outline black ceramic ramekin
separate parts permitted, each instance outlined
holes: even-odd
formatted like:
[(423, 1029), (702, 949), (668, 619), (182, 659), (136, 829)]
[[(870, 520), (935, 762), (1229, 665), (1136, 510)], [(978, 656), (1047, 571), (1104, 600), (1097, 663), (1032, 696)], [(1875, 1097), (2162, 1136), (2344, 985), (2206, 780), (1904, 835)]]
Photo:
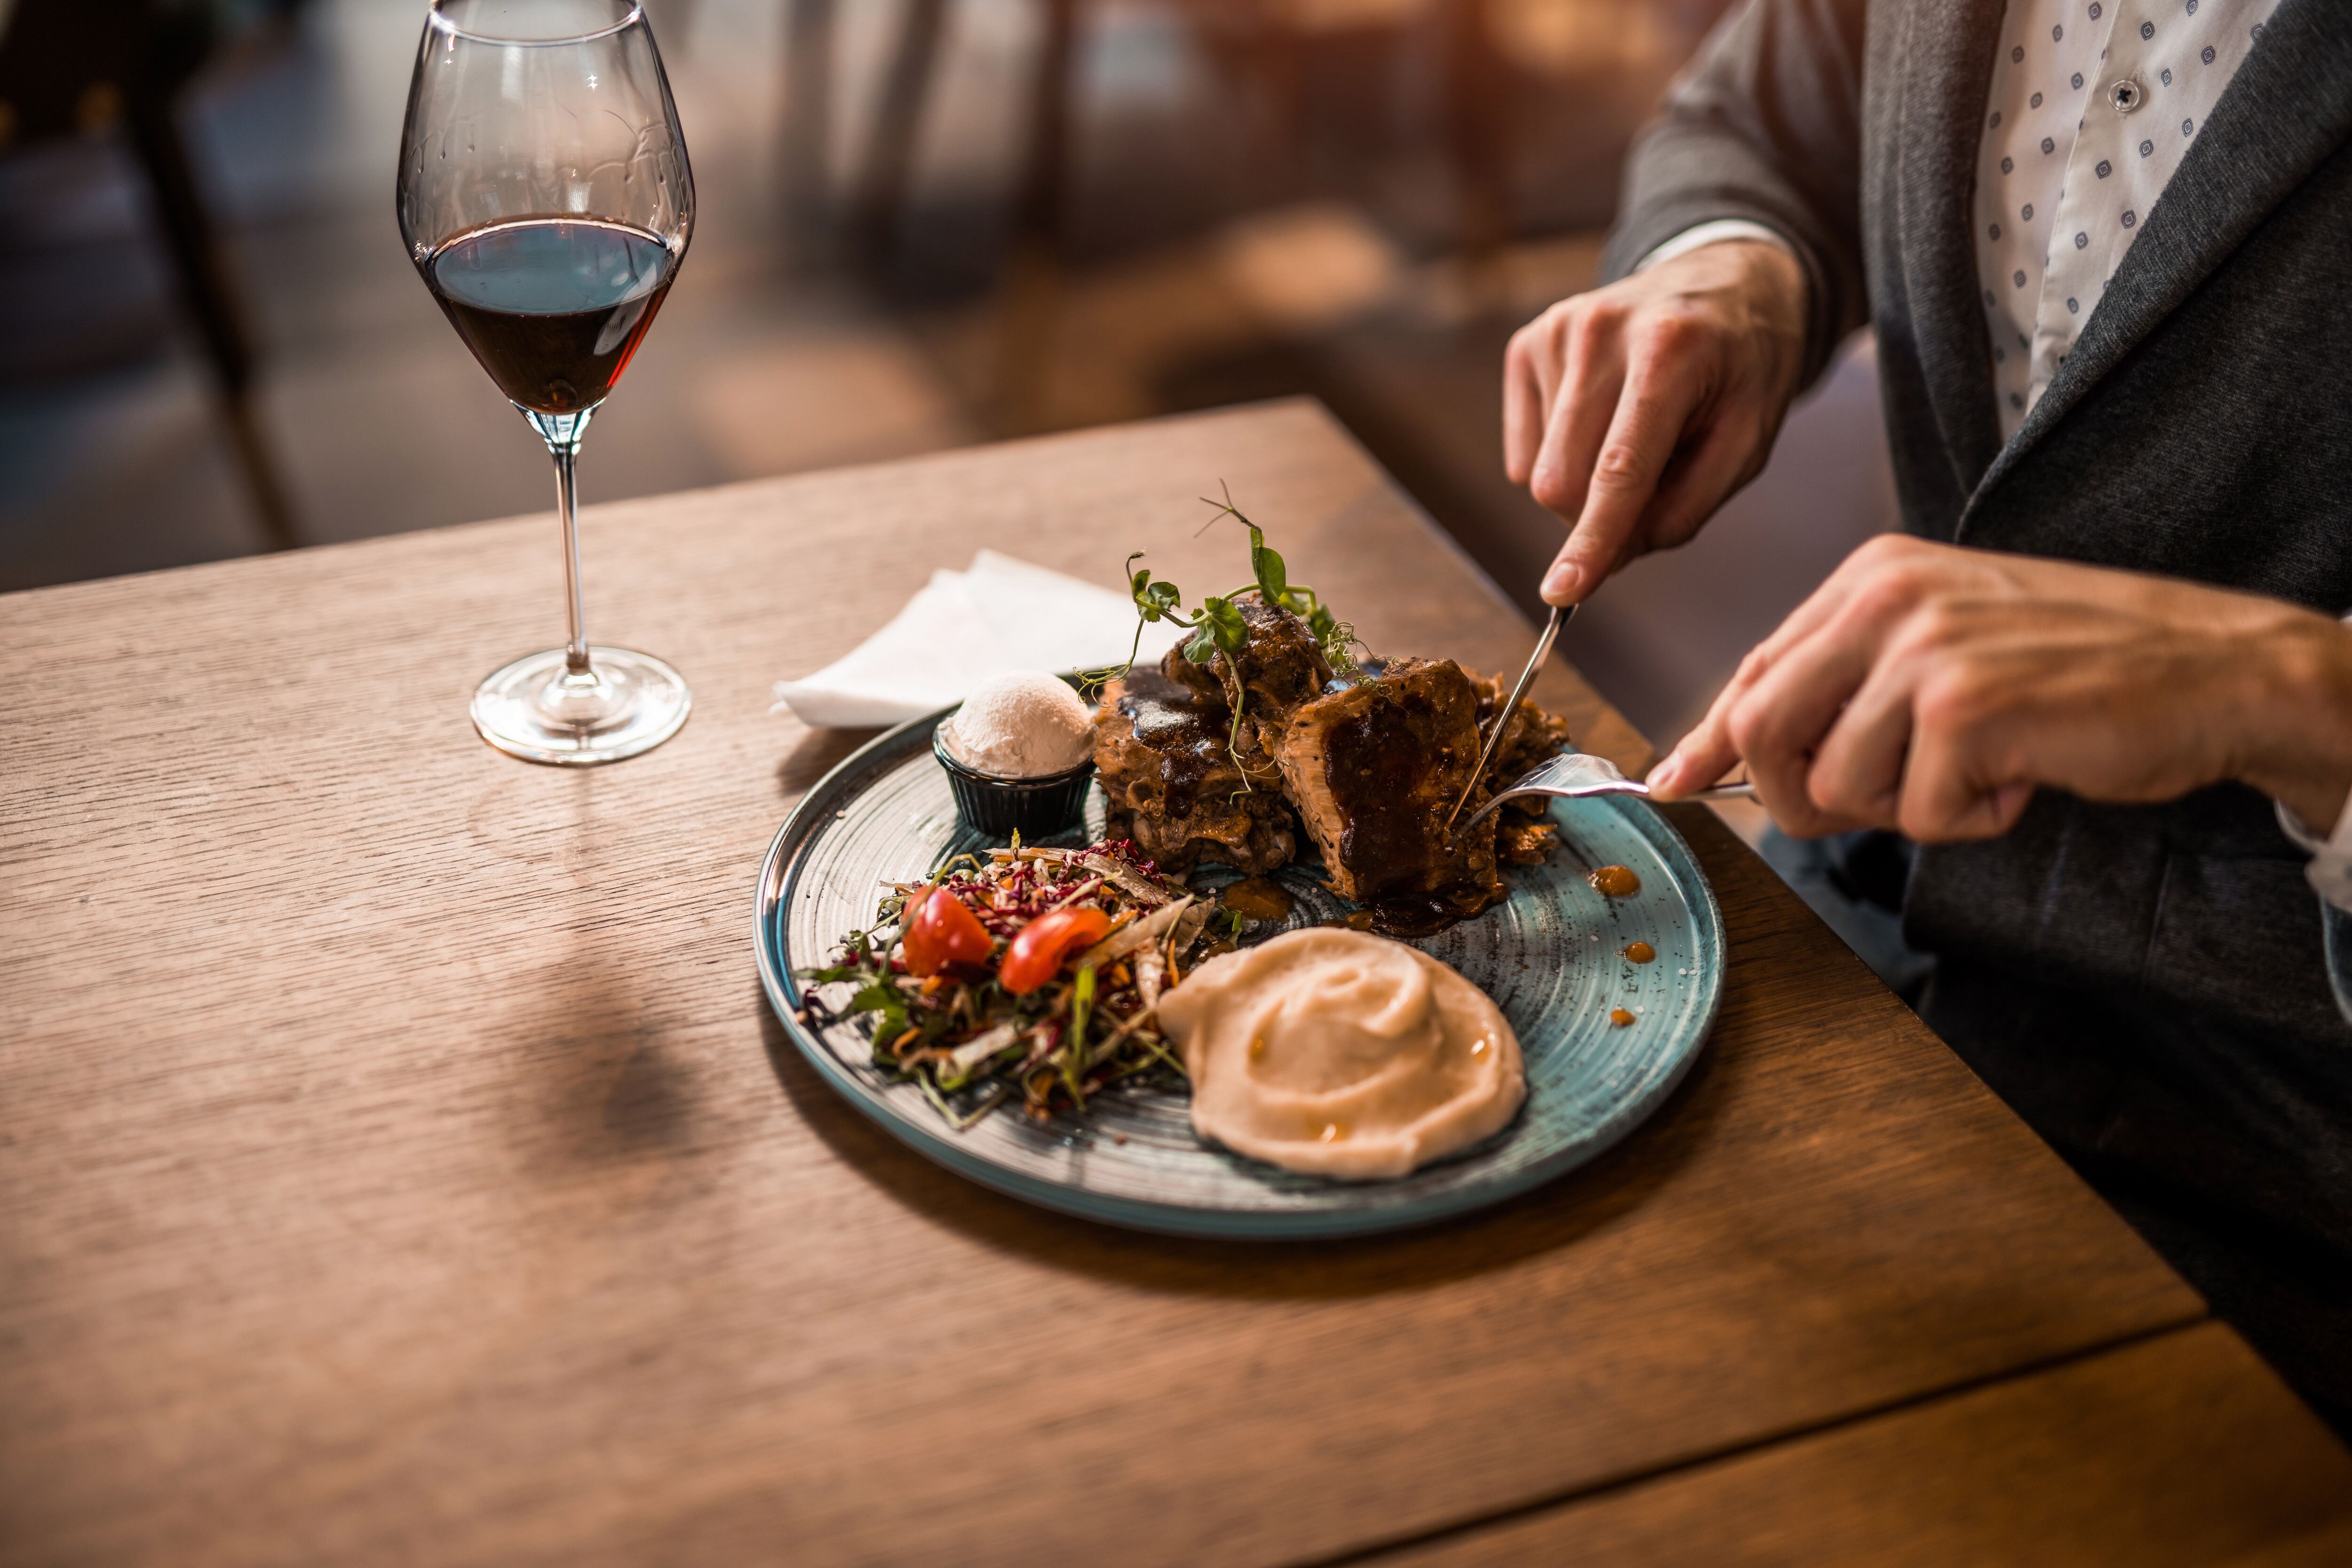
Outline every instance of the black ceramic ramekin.
[(961, 817), (971, 827), (1003, 839), (1017, 831), (1025, 841), (1041, 840), (1081, 822), (1095, 767), (1091, 757), (1068, 771), (1030, 778), (1002, 778), (977, 772), (956, 759), (946, 747), (943, 723), (933, 734), (933, 752), (947, 774)]

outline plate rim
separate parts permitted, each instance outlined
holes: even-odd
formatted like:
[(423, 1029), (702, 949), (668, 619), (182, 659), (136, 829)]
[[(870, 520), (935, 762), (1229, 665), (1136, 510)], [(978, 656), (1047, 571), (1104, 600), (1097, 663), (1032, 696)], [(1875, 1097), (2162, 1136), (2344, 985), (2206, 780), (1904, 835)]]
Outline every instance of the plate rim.
[(1488, 1181), (1392, 1206), (1333, 1210), (1237, 1210), (1172, 1204), (1085, 1191), (1005, 1168), (961, 1146), (951, 1130), (922, 1128), (881, 1102), (795, 1014), (803, 1004), (797, 981), (779, 964), (771, 936), (782, 892), (788, 850), (814, 837), (846, 779), (918, 730), (928, 732), (960, 707), (960, 701), (890, 727), (859, 745), (810, 785), (772, 837), (754, 886), (751, 935), (761, 984), (772, 1011), (799, 1054), (838, 1095), (911, 1151), (982, 1187), (1056, 1213), (1146, 1233), (1197, 1238), (1255, 1241), (1333, 1239), (1410, 1229), (1492, 1207), (1557, 1180), (1617, 1146), (1674, 1095), (1710, 1040), (1721, 1006), (1729, 952), (1719, 900), (1696, 855), (1673, 824), (1646, 801), (1628, 796), (1599, 797), (1642, 835), (1683, 858), (1695, 873), (1702, 948), (1711, 942), (1722, 959), (1709, 966), (1703, 1006), (1686, 1047), (1654, 1085), (1612, 1113), (1589, 1138)]

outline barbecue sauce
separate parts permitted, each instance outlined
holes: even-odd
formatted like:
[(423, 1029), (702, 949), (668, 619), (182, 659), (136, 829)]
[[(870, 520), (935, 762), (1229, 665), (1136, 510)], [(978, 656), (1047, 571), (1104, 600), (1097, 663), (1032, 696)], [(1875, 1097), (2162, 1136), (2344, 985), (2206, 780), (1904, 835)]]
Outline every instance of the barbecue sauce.
[(1225, 886), (1218, 894), (1218, 903), (1253, 921), (1277, 921), (1288, 915), (1293, 908), (1293, 899), (1288, 889), (1272, 877), (1258, 874)]
[(1498, 885), (1490, 896), (1481, 891), (1474, 882), (1433, 893), (1392, 895), (1319, 923), (1326, 927), (1369, 932), (1403, 940), (1433, 935), (1477, 914), (1507, 896), (1507, 886)]
[(1323, 780), (1344, 818), (1339, 854), (1367, 897), (1370, 931), (1394, 937), (1427, 936), (1479, 913), (1507, 896), (1507, 889), (1492, 871), (1492, 819), (1458, 842), (1447, 831), (1446, 819), (1477, 757), (1475, 704), (1466, 678), (1448, 665), (1461, 688), (1458, 705), (1437, 700), (1420, 683), (1381, 681), (1386, 689), (1360, 711), (1332, 725), (1325, 742)]
[(1177, 818), (1192, 815), (1203, 782), (1232, 766), (1226, 752), (1228, 712), (1210, 705), (1153, 668), (1137, 666), (1122, 681), (1118, 710), (1131, 721), (1135, 737), (1166, 759), (1161, 773), (1167, 814)]
[(1627, 898), (1639, 891), (1641, 884), (1638, 875), (1629, 868), (1620, 865), (1600, 867), (1590, 873), (1589, 880), (1596, 890), (1610, 898)]
[(1391, 895), (1370, 904), (1369, 929), (1379, 934), (1397, 938), (1413, 938), (1430, 936), (1478, 914), (1507, 896), (1507, 887), (1498, 882), (1484, 889), (1475, 882), (1465, 881), (1433, 892)]

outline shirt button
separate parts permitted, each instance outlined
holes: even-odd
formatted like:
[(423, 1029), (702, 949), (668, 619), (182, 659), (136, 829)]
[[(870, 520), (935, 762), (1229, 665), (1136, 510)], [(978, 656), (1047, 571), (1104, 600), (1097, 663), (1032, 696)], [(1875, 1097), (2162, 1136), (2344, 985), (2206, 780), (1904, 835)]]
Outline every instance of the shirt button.
[(2124, 78), (2112, 84), (2107, 94), (2111, 105), (2118, 114), (2129, 114), (2140, 107), (2145, 99), (2144, 89), (2135, 79)]

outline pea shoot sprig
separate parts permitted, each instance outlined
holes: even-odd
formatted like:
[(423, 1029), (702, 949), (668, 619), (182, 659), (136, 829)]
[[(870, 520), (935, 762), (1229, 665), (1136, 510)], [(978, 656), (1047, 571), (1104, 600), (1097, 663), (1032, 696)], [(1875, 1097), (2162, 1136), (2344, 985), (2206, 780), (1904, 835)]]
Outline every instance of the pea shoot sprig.
[(1248, 643), (1249, 628), (1234, 599), (1255, 587), (1264, 603), (1286, 608), (1305, 620), (1331, 667), (1351, 677), (1360, 673), (1350, 651), (1354, 639), (1352, 626), (1337, 619), (1310, 585), (1290, 584), (1283, 556), (1265, 542), (1264, 531), (1234, 506), (1228, 489), (1222, 501), (1201, 498), (1216, 511), (1203, 529), (1229, 516), (1247, 529), (1254, 581), (1224, 595), (1204, 596), (1193, 611), (1184, 611), (1179, 586), (1133, 564), (1144, 552), (1130, 554), (1125, 564), (1139, 619), (1127, 668), (1130, 669), (1139, 649), (1141, 631), (1146, 625), (1164, 621), (1192, 632), (1182, 649), (1185, 659), (1197, 666), (1208, 666), (1221, 651), (1235, 673), (1233, 726), (1227, 745), (1239, 765), (1238, 750), (1245, 690), (1239, 678), (1239, 660)]
[(1350, 651), (1352, 626), (1338, 621), (1310, 585), (1289, 583), (1284, 557), (1265, 542), (1264, 531), (1234, 505), (1229, 491), (1222, 501), (1201, 498), (1216, 511), (1207, 527), (1229, 515), (1248, 530), (1254, 581), (1224, 595), (1205, 596), (1189, 615), (1182, 608), (1179, 586), (1133, 564), (1144, 552), (1132, 553), (1126, 562), (1132, 598), (1139, 612), (1136, 644), (1128, 661), (1131, 668), (1144, 625), (1165, 621), (1193, 631), (1183, 650), (1187, 661), (1206, 667), (1220, 651), (1234, 661), (1245, 648), (1249, 631), (1234, 598), (1255, 587), (1263, 602), (1286, 608), (1305, 619), (1330, 665), (1347, 674), (1359, 673)]

